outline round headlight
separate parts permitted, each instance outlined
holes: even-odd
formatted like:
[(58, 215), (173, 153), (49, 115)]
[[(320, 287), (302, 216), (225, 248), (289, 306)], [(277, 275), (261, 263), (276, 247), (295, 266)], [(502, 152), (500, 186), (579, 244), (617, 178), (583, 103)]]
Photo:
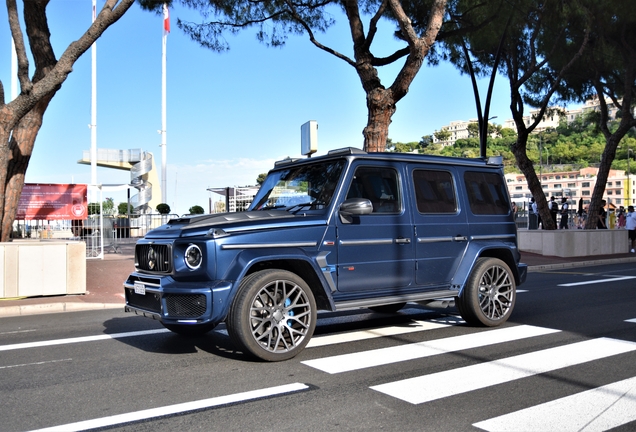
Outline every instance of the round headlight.
[(201, 266), (203, 258), (201, 250), (197, 245), (191, 244), (186, 249), (184, 257), (185, 263), (187, 267), (194, 270), (199, 268)]

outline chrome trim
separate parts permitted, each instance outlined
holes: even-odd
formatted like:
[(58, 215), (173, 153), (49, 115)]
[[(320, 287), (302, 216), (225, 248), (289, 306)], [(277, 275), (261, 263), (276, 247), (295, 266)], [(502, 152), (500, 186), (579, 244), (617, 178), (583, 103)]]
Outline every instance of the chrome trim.
[(420, 243), (427, 243), (446, 242), (451, 242), (453, 241), (453, 237), (418, 237), (417, 242)]
[(317, 242), (288, 242), (284, 243), (259, 243), (237, 244), (223, 244), (220, 249), (255, 249), (260, 248), (297, 247), (313, 247), (317, 246)]
[(393, 244), (393, 239), (375, 239), (373, 240), (340, 240), (339, 243), (342, 246), (357, 246), (374, 245), (378, 245)]
[(511, 234), (491, 235), (483, 235), (471, 236), (471, 240), (480, 240), (501, 239), (512, 238), (516, 235), (511, 233)]

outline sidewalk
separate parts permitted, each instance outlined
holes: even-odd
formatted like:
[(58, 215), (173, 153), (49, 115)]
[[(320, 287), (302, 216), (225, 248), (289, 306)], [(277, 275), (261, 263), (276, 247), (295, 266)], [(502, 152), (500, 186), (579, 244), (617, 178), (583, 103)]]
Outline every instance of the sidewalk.
[[(87, 293), (83, 295), (66, 295), (0, 300), (0, 318), (25, 315), (104, 309), (123, 309), (124, 303), (123, 282), (134, 269), (134, 244), (121, 244), (121, 253), (104, 253), (104, 259), (87, 259)], [(563, 269), (604, 265), (627, 262), (636, 262), (636, 254), (627, 253), (608, 256), (595, 256), (564, 258), (522, 252), (521, 261), (529, 265), (529, 273), (555, 269)]]

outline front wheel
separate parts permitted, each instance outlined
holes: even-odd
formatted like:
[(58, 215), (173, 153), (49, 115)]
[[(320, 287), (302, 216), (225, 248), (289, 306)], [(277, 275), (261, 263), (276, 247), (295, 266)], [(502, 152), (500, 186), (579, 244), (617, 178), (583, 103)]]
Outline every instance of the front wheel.
[(304, 280), (292, 272), (281, 270), (263, 270), (247, 277), (241, 282), (237, 295), (230, 308), (226, 322), (228, 333), (236, 345), (245, 352), (267, 361), (281, 361), (294, 357), (307, 345), (315, 329), (317, 312), (313, 293)]
[(516, 286), (513, 274), (506, 263), (496, 258), (478, 258), (474, 268), (461, 295), (457, 300), (457, 306), (463, 319), (468, 323), (474, 325), (497, 326), (507, 321), (514, 307), (516, 299)]

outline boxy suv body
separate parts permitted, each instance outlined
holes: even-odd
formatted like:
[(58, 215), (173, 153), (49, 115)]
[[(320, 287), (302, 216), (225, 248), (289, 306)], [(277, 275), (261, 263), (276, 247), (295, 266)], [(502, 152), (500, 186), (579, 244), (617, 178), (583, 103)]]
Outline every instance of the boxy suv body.
[(247, 211), (179, 218), (151, 231), (136, 244), (135, 270), (125, 282), (126, 310), (160, 320), (165, 327), (179, 334), (203, 334), (224, 320), (232, 340), (242, 351), (268, 361), (286, 360), (298, 354), (307, 344), (315, 328), (318, 310), (334, 311), (355, 308), (369, 308), (378, 312), (395, 312), (408, 302), (424, 303), (451, 296), (464, 320), (471, 324), (495, 326), (507, 321), (515, 305), (517, 286), (525, 281), (527, 266), (519, 262), (516, 231), (500, 158), (493, 160), (452, 158), (394, 153), (368, 153), (348, 147), (319, 157), (276, 162)]

